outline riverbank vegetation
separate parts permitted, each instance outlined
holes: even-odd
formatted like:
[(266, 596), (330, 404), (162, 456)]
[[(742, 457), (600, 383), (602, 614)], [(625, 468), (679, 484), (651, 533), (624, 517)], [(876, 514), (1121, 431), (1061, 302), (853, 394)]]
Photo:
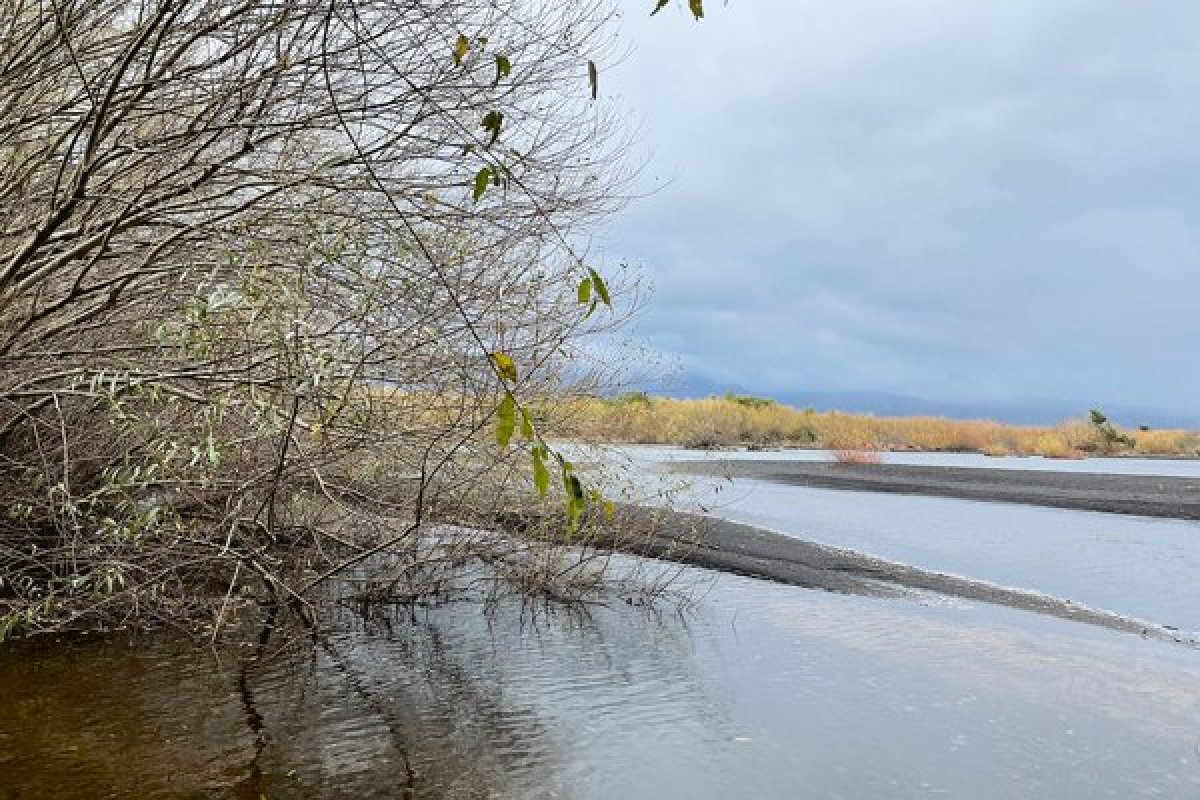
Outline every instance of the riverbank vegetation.
[(874, 451), (976, 452), (988, 455), (1037, 455), (1054, 458), (1078, 458), (1094, 455), (1200, 456), (1200, 434), (1191, 431), (1118, 428), (1097, 409), (1086, 417), (1052, 426), (1019, 426), (984, 420), (958, 420), (935, 417), (887, 417), (797, 409), (762, 398), (733, 395), (695, 399), (656, 397), (638, 392), (607, 399), (583, 398), (572, 401), (565, 417), (579, 434), (594, 441), (664, 444), (701, 448), (744, 446), (823, 448), (846, 453), (849, 461)]
[(597, 93), (599, 69), (612, 54), (612, 9), (604, 3), (342, 1), (273, 3), (0, 0), (0, 597), (0, 635), (202, 620), (217, 629), (243, 601), (293, 608), (309, 619), (325, 581), (353, 570), (381, 593), (412, 598), (442, 586), (444, 575), (472, 554), (428, 541), (436, 525), (489, 522), (516, 502), (558, 504), (546, 531), (523, 529), (506, 549), (491, 538), (478, 556), (526, 570), (517, 582), (570, 573), (529, 552), (568, 528), (575, 543), (586, 541), (585, 512), (605, 504), (546, 443), (528, 408), (536, 400), (588, 389), (590, 374), (579, 343), (620, 320), (612, 311), (626, 283), (585, 262), (573, 241), (620, 205), (625, 144)]

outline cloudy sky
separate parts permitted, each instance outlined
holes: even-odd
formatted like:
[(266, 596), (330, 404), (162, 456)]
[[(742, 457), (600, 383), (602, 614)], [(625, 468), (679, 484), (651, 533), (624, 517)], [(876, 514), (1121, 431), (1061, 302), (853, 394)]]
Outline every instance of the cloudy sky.
[(636, 0), (627, 1), (622, 36), (633, 52), (602, 75), (602, 92), (628, 112), (648, 159), (638, 187), (653, 194), (631, 204), (601, 240), (606, 259), (626, 258), (642, 268), (654, 286), (654, 297), (633, 328), (634, 336), (678, 363), (686, 376), (764, 393), (818, 390), (883, 391), (961, 403), (1048, 397), (1080, 404), (1111, 403), (1191, 410), (1200, 394), (1200, 57), (1200, 4), (1194, 0), (846, 0), (708, 1), (708, 18), (697, 24), (679, 6), (647, 19)]

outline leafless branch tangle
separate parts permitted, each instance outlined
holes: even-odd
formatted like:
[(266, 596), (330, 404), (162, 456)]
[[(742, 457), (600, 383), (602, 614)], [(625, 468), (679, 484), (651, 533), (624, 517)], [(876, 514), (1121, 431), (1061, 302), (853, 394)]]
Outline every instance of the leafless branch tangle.
[[(224, 620), (231, 600), (245, 593), (306, 609), (323, 578), (386, 560), (387, 583), (413, 595), (445, 585), (445, 572), (475, 545), (497, 563), (495, 537), (430, 543), (430, 523), (485, 521), (528, 490), (524, 449), (497, 447), (488, 432), (502, 393), (514, 391), (540, 427), (556, 397), (585, 388), (595, 376), (581, 357), (581, 338), (619, 320), (611, 315), (584, 316), (575, 287), (586, 273), (577, 245), (621, 203), (628, 165), (615, 119), (589, 96), (586, 64), (613, 56), (612, 11), (604, 2), (380, 0), (0, 0), (0, 488), (7, 504), (0, 525), (0, 634), (185, 619), (193, 612)], [(542, 574), (563, 555), (525, 545), (501, 548), (510, 570), (539, 561)], [(490, 355), (508, 353), (520, 367), (519, 381), (505, 388)], [(483, 167), (495, 170), (487, 192), (477, 198), (476, 177)], [(489, 113), (503, 121), (498, 136), (481, 124)]]

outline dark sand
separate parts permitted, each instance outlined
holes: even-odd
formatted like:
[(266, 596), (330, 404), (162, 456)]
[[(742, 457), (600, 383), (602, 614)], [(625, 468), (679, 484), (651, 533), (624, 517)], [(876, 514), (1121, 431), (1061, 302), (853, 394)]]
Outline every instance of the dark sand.
[(1137, 476), (1021, 470), (897, 465), (850, 465), (826, 462), (716, 460), (673, 463), (672, 470), (681, 473), (773, 481), (796, 486), (860, 491), (898, 493), (1027, 504), (1059, 508), (1194, 520), (1200, 520), (1200, 478)]
[(804, 587), (847, 594), (890, 597), (910, 597), (919, 590), (971, 600), (996, 604), (1158, 639), (1197, 646), (1198, 642), (1188, 634), (1148, 621), (1075, 604), (1068, 600), (922, 569), (717, 518), (681, 512), (627, 506), (620, 509), (621, 523), (617, 528), (629, 534), (620, 541), (606, 542), (612, 549)]

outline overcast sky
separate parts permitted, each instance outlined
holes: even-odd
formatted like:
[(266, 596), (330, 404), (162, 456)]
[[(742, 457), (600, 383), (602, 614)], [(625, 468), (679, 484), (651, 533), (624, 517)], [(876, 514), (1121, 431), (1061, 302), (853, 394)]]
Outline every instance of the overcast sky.
[(634, 335), (678, 361), (687, 375), (765, 393), (801, 390), (872, 390), (958, 401), (1043, 397), (1078, 403), (1123, 403), (1191, 410), (1200, 394), (1200, 238), (1200, 2), (1104, 0), (730, 0), (726, 6), (710, 0), (707, 19), (697, 24), (679, 6), (647, 19), (636, 0), (624, 1), (623, 39), (633, 52), (602, 75), (602, 91), (638, 125), (648, 164), (639, 186), (659, 190), (625, 210), (601, 242), (605, 257), (641, 265), (656, 289)]

